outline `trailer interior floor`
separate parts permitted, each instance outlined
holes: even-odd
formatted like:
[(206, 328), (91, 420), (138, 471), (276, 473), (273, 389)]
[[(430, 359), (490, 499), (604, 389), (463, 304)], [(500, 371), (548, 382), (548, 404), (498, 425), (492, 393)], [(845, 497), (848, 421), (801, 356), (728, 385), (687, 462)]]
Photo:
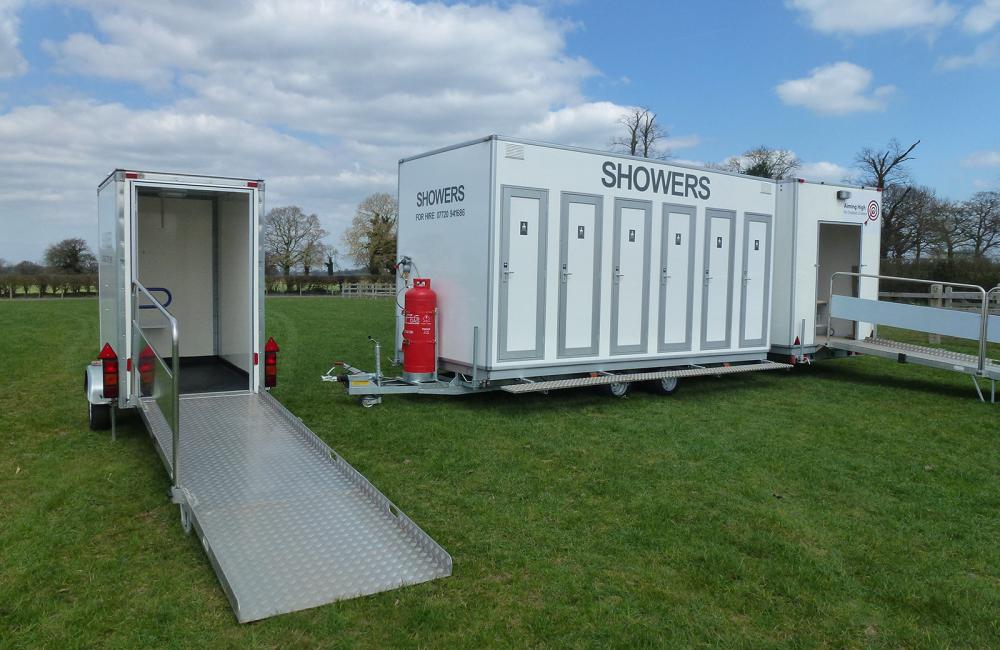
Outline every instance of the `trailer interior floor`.
[(247, 372), (236, 367), (217, 356), (201, 356), (197, 357), (181, 357), (180, 362), (181, 370), (180, 377), (180, 394), (187, 394), (234, 391), (246, 391), (249, 386), (249, 376)]
[[(190, 507), (191, 520), (240, 622), (246, 622), (344, 599), (416, 584), (451, 574), (451, 557), (368, 481), (267, 393), (181, 397), (180, 435), (179, 483)], [(168, 467), (171, 462), (171, 432), (154, 399), (144, 399), (141, 408)]]

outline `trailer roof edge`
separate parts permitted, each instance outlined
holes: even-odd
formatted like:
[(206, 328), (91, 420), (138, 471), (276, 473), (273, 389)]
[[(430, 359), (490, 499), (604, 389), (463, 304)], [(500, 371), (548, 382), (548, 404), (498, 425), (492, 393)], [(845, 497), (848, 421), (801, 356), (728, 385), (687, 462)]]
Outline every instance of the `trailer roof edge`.
[(797, 177), (778, 180), (776, 182), (780, 184), (791, 183), (801, 183), (813, 185), (821, 185), (831, 187), (863, 190), (872, 191), (878, 191), (878, 187), (861, 185), (849, 183), (837, 182), (815, 181)]
[(462, 142), (448, 146), (438, 148), (411, 156), (399, 159), (398, 163), (400, 164), (422, 158), (441, 153), (493, 140), (500, 139), (500, 136), (493, 134), (488, 136)]
[(154, 176), (181, 177), (195, 179), (206, 179), (227, 181), (248, 182), (255, 182), (262, 185), (266, 182), (261, 178), (221, 176), (202, 174), (181, 173), (145, 170), (133, 168), (126, 168), (118, 167), (111, 171), (98, 185), (98, 189), (103, 187), (120, 172), (134, 172), (140, 174)]

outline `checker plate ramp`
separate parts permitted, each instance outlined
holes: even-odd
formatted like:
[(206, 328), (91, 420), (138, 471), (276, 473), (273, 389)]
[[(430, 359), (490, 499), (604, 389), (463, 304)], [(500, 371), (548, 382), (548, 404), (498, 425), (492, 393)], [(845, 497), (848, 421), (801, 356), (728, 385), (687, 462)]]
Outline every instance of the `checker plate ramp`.
[[(240, 622), (247, 622), (345, 599), (389, 590), (451, 575), (452, 557), (397, 508), (369, 482), (266, 392), (181, 397), (180, 483), (190, 506), (193, 524)], [(141, 409), (166, 465), (170, 466), (170, 430), (154, 400), (144, 398)]]
[[(830, 337), (826, 345), (831, 348), (838, 349), (917, 364), (974, 375), (978, 374), (978, 356), (960, 353), (938, 348), (928, 347), (880, 338), (857, 340), (841, 337)], [(983, 376), (992, 379), (1000, 379), (1000, 362), (987, 358)]]
[(704, 376), (716, 376), (792, 368), (789, 364), (767, 361), (763, 361), (759, 363), (725, 366), (684, 368), (671, 370), (602, 375), (595, 377), (580, 377), (504, 385), (501, 390), (511, 393), (525, 393), (627, 382), (634, 382), (668, 378), (686, 378)]

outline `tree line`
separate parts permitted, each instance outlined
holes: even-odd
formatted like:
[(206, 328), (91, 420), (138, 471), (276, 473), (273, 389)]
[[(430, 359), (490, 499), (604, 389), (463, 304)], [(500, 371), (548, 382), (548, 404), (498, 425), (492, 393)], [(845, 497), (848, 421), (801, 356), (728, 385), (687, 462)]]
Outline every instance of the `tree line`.
[(85, 295), (97, 293), (97, 260), (86, 241), (80, 238), (67, 238), (47, 247), (44, 254), (44, 262), (40, 264), (32, 261), (26, 260), (11, 264), (0, 258), (0, 297), (10, 298), (18, 294), (28, 295), (36, 292), (40, 295)]

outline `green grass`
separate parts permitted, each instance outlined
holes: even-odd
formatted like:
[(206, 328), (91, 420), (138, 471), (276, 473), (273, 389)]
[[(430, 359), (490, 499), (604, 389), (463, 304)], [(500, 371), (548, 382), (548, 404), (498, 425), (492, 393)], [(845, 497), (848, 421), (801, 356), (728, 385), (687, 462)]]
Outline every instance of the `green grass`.
[(516, 396), (499, 393), (460, 398), (398, 397), (366, 410), (318, 377), (336, 358), (371, 367), (369, 334), (391, 341), (392, 301), (282, 298), (268, 302), (268, 330), (281, 343), (279, 398), (453, 554), (454, 576), (435, 582), (238, 626), (199, 542), (181, 532), (176, 507), (167, 502), (168, 479), (142, 425), (133, 418), (119, 428), (119, 441), (86, 430), (83, 365), (97, 353), (97, 301), (0, 302), (0, 646), (218, 647), (419, 646), (991, 647), (1000, 639), (1000, 456), (997, 452), (999, 406), (977, 403), (968, 377), (865, 357), (830, 361), (788, 372), (688, 381), (669, 399), (638, 390), (622, 401), (587, 390)]

